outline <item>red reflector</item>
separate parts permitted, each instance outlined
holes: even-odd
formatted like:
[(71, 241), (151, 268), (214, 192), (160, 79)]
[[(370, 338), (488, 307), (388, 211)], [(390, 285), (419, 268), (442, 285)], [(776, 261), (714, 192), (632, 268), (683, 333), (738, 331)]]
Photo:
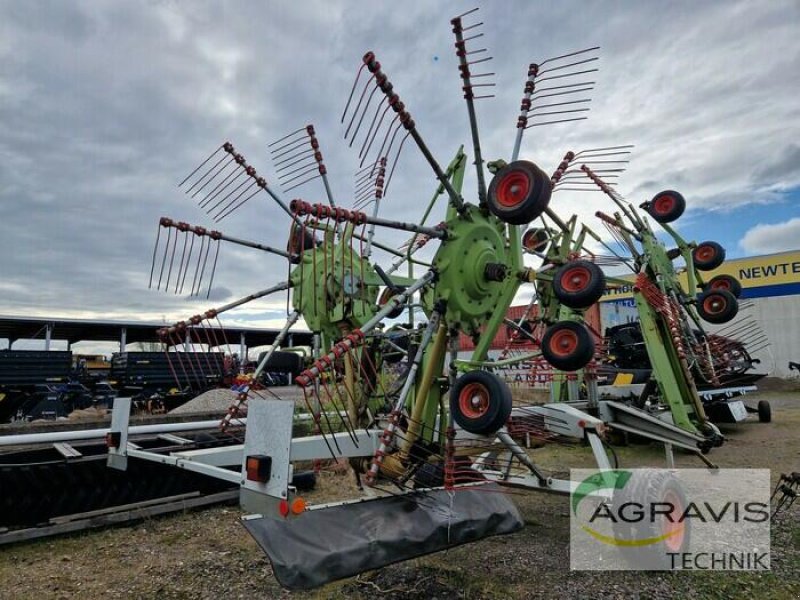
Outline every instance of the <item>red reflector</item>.
[(581, 420), (583, 419), (579, 420), (577, 424), (579, 428), (584, 428), (586, 427), (586, 423), (585, 420)]
[(105, 437), (105, 441), (108, 448), (119, 448), (121, 440), (121, 432), (108, 432)]
[(265, 483), (270, 479), (271, 467), (271, 457), (263, 455), (253, 455), (246, 458), (246, 469), (247, 479), (251, 481), (256, 481), (261, 483)]
[(290, 508), (289, 505), (288, 501), (286, 499), (282, 499), (279, 503), (279, 513), (284, 517), (288, 516)]

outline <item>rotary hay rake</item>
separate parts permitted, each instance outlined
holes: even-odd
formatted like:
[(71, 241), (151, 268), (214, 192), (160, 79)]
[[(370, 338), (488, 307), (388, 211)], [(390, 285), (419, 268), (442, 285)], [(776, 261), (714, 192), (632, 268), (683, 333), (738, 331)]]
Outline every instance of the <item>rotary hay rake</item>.
[[(590, 165), (612, 180), (622, 171), (628, 147), (602, 148), (567, 154), (551, 178), (534, 163), (520, 158), (523, 135), (528, 128), (586, 119), (588, 99), (581, 96), (595, 85), (584, 76), (595, 71), (596, 47), (555, 57), (529, 67), (510, 160), (484, 163), (474, 102), (494, 85), (473, 69), (491, 59), (470, 46), (481, 24), (463, 25), (470, 12), (451, 20), (469, 121), (477, 184), (475, 205), (462, 196), (467, 157), (461, 148), (446, 169), (440, 166), (373, 52), (364, 55), (342, 117), (346, 141), (359, 149), (360, 166), (351, 210), (335, 201), (314, 127), (309, 124), (268, 145), (284, 193), (321, 178), (328, 202), (286, 201), (228, 141), (179, 184), (217, 222), (227, 217), (264, 191), (291, 220), (286, 251), (162, 217), (151, 266), (151, 285), (178, 293), (199, 294), (207, 272), (209, 297), (222, 241), (278, 255), (289, 263), (287, 280), (159, 331), (168, 348), (182, 344), (225, 345), (208, 325), (223, 313), (270, 294), (285, 292), (291, 308), (284, 326), (254, 372), (236, 382), (238, 397), (221, 424), (223, 429), (238, 422), (246, 407), (248, 420), (244, 446), (174, 454), (167, 459), (126, 445), (128, 413), (124, 399), (115, 404), (108, 465), (124, 470), (129, 458), (156, 460), (241, 484), (241, 505), (252, 514), (243, 523), (270, 557), (277, 579), (288, 588), (304, 588), (521, 527), (521, 518), (507, 495), (511, 486), (569, 494), (572, 484), (545, 475), (518, 443), (521, 435), (588, 440), (599, 468), (610, 468), (602, 438), (607, 426), (602, 419), (563, 403), (513, 407), (510, 388), (492, 370), (499, 365), (487, 360), (487, 351), (521, 285), (537, 286), (541, 355), (556, 368), (572, 371), (584, 368), (595, 355), (595, 342), (582, 323), (582, 311), (599, 298), (606, 284), (599, 260), (584, 250), (586, 236), (598, 237), (574, 218), (562, 221), (549, 205), (554, 191), (587, 189), (579, 165)], [(301, 316), (316, 336), (312, 360), (296, 378), (315, 426), (315, 436), (291, 439), (294, 404), (258, 387), (258, 377)], [(310, 508), (291, 486), (292, 462), (346, 457), (377, 498)], [(377, 215), (409, 137), (432, 169), (438, 185), (419, 223), (390, 221)], [(645, 426), (644, 433), (696, 452), (708, 439), (627, 409), (626, 416)], [(377, 227), (409, 232), (410, 240), (397, 250), (375, 240)], [(176, 376), (205, 368), (188, 353), (172, 352)], [(472, 337), (476, 347), (469, 361), (457, 360), (459, 337)], [(546, 258), (546, 267), (537, 271), (523, 264), (523, 249)], [(445, 220), (435, 226), (427, 223), (440, 200), (446, 200)], [(386, 269), (371, 258), (374, 248), (394, 257)], [(414, 256), (420, 248), (438, 244), (429, 263)], [(543, 227), (521, 236), (520, 227), (540, 217)], [(404, 314), (407, 324), (386, 326)], [(414, 325), (415, 314), (422, 312), (425, 322)]]

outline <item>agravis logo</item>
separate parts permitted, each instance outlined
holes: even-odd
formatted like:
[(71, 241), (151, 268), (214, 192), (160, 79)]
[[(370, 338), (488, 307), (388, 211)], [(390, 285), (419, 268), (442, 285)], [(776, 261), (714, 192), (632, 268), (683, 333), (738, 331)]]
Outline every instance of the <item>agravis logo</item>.
[[(580, 478), (571, 495), (571, 548), (585, 551), (590, 566), (576, 566), (573, 559), (573, 568), (626, 568), (649, 569), (702, 568), (764, 568), (764, 546), (769, 547), (769, 504), (758, 495), (759, 487), (743, 485), (742, 479), (730, 479), (702, 470), (675, 471), (651, 469), (592, 471)], [(623, 566), (611, 567), (602, 561), (608, 560), (599, 548), (609, 548), (610, 558), (621, 556)], [(712, 567), (686, 566), (699, 564), (691, 558), (696, 555), (710, 556)], [(732, 557), (730, 551), (732, 540), (741, 540), (743, 550)], [(713, 547), (715, 539), (727, 554), (718, 556)], [(689, 478), (690, 486), (685, 485), (685, 474), (695, 472), (695, 481)], [(753, 534), (766, 531), (766, 538)], [(748, 545), (755, 539), (762, 540), (756, 545)], [(769, 492), (768, 471), (765, 490)]]

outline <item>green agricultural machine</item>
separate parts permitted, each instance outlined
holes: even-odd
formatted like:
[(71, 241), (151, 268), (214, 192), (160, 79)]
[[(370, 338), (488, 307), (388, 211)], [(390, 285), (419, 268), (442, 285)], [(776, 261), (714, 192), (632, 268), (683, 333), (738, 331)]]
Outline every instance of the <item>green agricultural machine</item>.
[[(531, 127), (585, 119), (582, 94), (593, 86), (581, 78), (592, 70), (594, 47), (529, 65), (512, 151), (506, 160), (484, 161), (475, 105), (491, 74), (473, 72), (484, 61), (468, 43), (481, 35), (461, 20), (473, 11), (451, 20), (472, 141), (471, 158), (460, 148), (446, 169), (439, 164), (373, 52), (364, 54), (342, 118), (346, 139), (359, 149), (360, 166), (352, 210), (334, 200), (313, 126), (303, 128), (270, 144), (283, 193), (318, 177), (324, 184), (327, 202), (285, 201), (229, 143), (224, 144), (180, 184), (218, 221), (226, 217), (262, 191), (290, 218), (286, 251), (163, 218), (158, 229), (168, 231), (159, 270), (155, 252), (150, 281), (180, 293), (189, 274), (192, 294), (198, 294), (211, 253), (211, 277), (216, 267), (215, 242), (226, 241), (284, 257), (290, 265), (287, 281), (163, 329), (162, 338), (169, 346), (188, 340), (211, 344), (205, 324), (224, 312), (273, 293), (290, 292), (287, 322), (253, 374), (237, 383), (238, 400), (224, 420), (223, 428), (241, 419), (247, 404), (245, 441), (243, 445), (172, 454), (167, 458), (127, 445), (128, 415), (124, 398), (115, 403), (109, 446), (109, 466), (125, 470), (129, 459), (156, 461), (239, 484), (245, 527), (270, 557), (276, 577), (288, 588), (305, 589), (402, 560), (519, 529), (523, 521), (505, 491), (512, 487), (569, 494), (575, 484), (545, 474), (519, 440), (527, 434), (554, 439), (561, 436), (587, 442), (599, 470), (612, 469), (603, 440), (609, 427), (626, 427), (652, 439), (699, 454), (722, 440), (691, 395), (691, 368), (701, 365), (674, 329), (694, 316), (691, 302), (681, 300), (655, 238), (629, 228), (622, 230), (647, 248), (638, 255), (649, 282), (639, 293), (650, 343), (664, 345), (657, 357), (661, 388), (677, 418), (669, 424), (630, 406), (605, 402), (611, 413), (588, 412), (565, 402), (515, 406), (510, 388), (496, 372), (504, 362), (489, 360), (487, 351), (500, 328), (508, 325), (507, 312), (522, 286), (536, 286), (541, 356), (557, 369), (581, 372), (595, 357), (595, 341), (583, 323), (582, 311), (599, 299), (609, 280), (584, 246), (593, 233), (573, 218), (562, 220), (552, 208), (551, 197), (573, 179), (572, 165), (593, 165), (605, 151), (626, 153), (623, 147), (567, 155), (551, 177), (520, 153), (524, 132)], [(315, 427), (312, 436), (292, 438), (295, 403), (257, 389), (258, 375), (301, 317), (318, 340), (304, 370), (295, 378)], [(410, 137), (436, 178), (434, 196), (417, 224), (380, 218), (378, 209), (389, 188), (401, 151)], [(327, 459), (348, 459), (366, 488), (366, 498), (310, 507), (291, 484), (294, 464)], [(407, 232), (412, 236), (401, 249), (380, 244), (379, 228)], [(460, 337), (470, 337), (476, 346), (469, 359), (458, 359)], [(468, 161), (475, 165), (476, 188), (470, 195), (463, 188)], [(525, 252), (538, 253), (545, 261), (539, 270), (524, 265)], [(427, 223), (442, 199), (447, 203), (442, 222)], [(543, 226), (523, 234), (521, 228), (544, 216)], [(373, 255), (379, 251), (391, 257), (385, 268)], [(668, 306), (655, 305), (655, 287)]]

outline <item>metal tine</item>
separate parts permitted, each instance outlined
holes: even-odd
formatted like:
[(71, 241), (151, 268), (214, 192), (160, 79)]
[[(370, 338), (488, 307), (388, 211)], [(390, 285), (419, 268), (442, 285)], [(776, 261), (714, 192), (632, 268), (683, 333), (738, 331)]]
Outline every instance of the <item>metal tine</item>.
[(542, 94), (535, 99), (539, 99), (551, 97), (557, 97), (574, 94), (591, 91), (595, 88), (591, 87), (584, 87), (582, 88), (578, 88), (561, 92), (557, 92), (549, 94)]
[(160, 291), (165, 266), (169, 250), (170, 243), (172, 238), (171, 231), (168, 231), (167, 241), (165, 246), (164, 253), (162, 260), (158, 283), (156, 289)]
[[(388, 128), (382, 144), (378, 152), (378, 156), (387, 157), (389, 156), (391, 147), (393, 145), (397, 132), (402, 128), (402, 124), (398, 122), (399, 113), (393, 121), (389, 129)], [(378, 166), (378, 162), (374, 162), (369, 176), (374, 176), (375, 170)], [(384, 149), (387, 141), (390, 141), (389, 145), (384, 153)], [(390, 133), (391, 135), (391, 141), (390, 138)]]
[(357, 179), (372, 168), (373, 165), (379, 163), (381, 159), (380, 156), (377, 160), (372, 163), (356, 171), (356, 175), (355, 175)]
[(194, 175), (207, 163), (222, 149), (225, 147), (222, 145), (218, 148), (207, 158), (196, 168), (182, 181), (178, 185), (179, 188)]
[(464, 13), (454, 18), (456, 19), (460, 19), (476, 12), (479, 10), (479, 7), (474, 7), (476, 8), (471, 9)]
[(185, 189), (185, 193), (188, 194), (192, 192), (206, 177), (217, 169), (221, 163), (225, 161), (228, 157), (228, 162), (221, 168), (224, 169), (235, 159), (233, 157), (229, 157), (223, 156), (186, 190)]
[(584, 120), (588, 119), (588, 117), (580, 117), (578, 118), (562, 119), (537, 123), (530, 124), (525, 127), (525, 129), (540, 126), (570, 122)]
[(284, 189), (287, 192), (292, 190), (318, 178), (322, 177), (322, 174), (318, 174), (301, 182)]
[[(234, 167), (232, 172), (213, 189), (207, 193), (205, 197), (198, 201), (198, 205), (202, 208), (236, 181), (245, 173), (243, 170), (237, 168), (238, 165)], [(229, 178), (236, 173), (236, 176), (231, 179)]]
[[(370, 94), (359, 119), (355, 130), (352, 135), (350, 139), (349, 147), (352, 147), (353, 143), (354, 143), (366, 115), (369, 109), (369, 107), (376, 93), (379, 89), (379, 87), (375, 86)], [(379, 103), (376, 112), (376, 116), (381, 104), (386, 97), (384, 96)], [(345, 134), (345, 139), (347, 139), (347, 131)]]
[(391, 107), (388, 101), (388, 98), (386, 98), (385, 106), (377, 123), (377, 127), (374, 127), (376, 118), (383, 103), (383, 99), (376, 109), (376, 113), (359, 151), (359, 158), (362, 158), (362, 164), (374, 141), (377, 136), (387, 113)]
[(593, 88), (596, 83), (595, 81), (588, 81), (584, 82), (580, 82), (576, 83), (545, 87), (535, 89), (531, 94), (531, 98), (535, 97), (539, 94), (543, 92), (547, 92), (555, 90), (574, 88), (583, 86), (587, 86)]
[(221, 244), (219, 240), (216, 240), (216, 246), (214, 259), (210, 277), (209, 281), (207, 294), (205, 299), (209, 299), (214, 279), (218, 261), (220, 249)]
[[(197, 281), (197, 285), (196, 289), (193, 289), (191, 295), (197, 296), (202, 286), (202, 282), (205, 272), (208, 260), (208, 256), (210, 252), (211, 244), (212, 240), (210, 238), (209, 241), (206, 245), (205, 253), (202, 259), (202, 266), (200, 270), (199, 277)], [(198, 260), (198, 267), (200, 263)]]
[(148, 289), (151, 289), (153, 280), (154, 272), (159, 244), (160, 240), (161, 225), (159, 224), (157, 228), (157, 238), (155, 242), (152, 261), (151, 265), (151, 269), (148, 287)]
[(302, 127), (290, 133), (270, 143), (267, 144), (268, 148), (269, 148), (297, 134), (298, 133), (305, 131), (305, 127)]
[(340, 122), (344, 124), (345, 117), (349, 108), (359, 80), (366, 64), (362, 62), (362, 63), (357, 72), (357, 74), (347, 101)]
[(217, 222), (219, 222), (240, 207), (257, 193), (259, 190), (257, 189), (238, 204), (237, 204), (232, 208), (230, 208), (236, 201), (251, 190), (257, 184), (254, 180), (250, 185), (243, 190), (232, 200), (226, 205), (226, 207), (218, 211), (216, 215), (211, 217)]
[(203, 253), (207, 245), (211, 245), (206, 243), (206, 238), (202, 236), (201, 240), (201, 244), (197, 262), (195, 266), (195, 269), (189, 296), (193, 296), (196, 284), (199, 271), (200, 265), (202, 261)]
[(183, 246), (179, 268), (176, 276), (175, 287), (174, 293), (177, 295), (178, 291), (182, 273), (184, 268), (184, 262), (186, 258), (186, 254), (188, 245), (188, 239), (189, 235), (188, 232), (184, 232)]
[(218, 223), (233, 212), (244, 206), (244, 204), (259, 192), (259, 190), (256, 190), (253, 192), (238, 204), (220, 216), (219, 214), (214, 220)]
[(194, 243), (196, 235), (192, 235), (188, 254), (186, 264), (184, 271), (183, 276), (181, 280), (180, 287), (177, 293), (182, 295), (184, 287), (186, 278), (188, 273), (190, 266), (192, 258)]
[[(283, 158), (278, 161), (273, 161), (277, 171), (278, 167), (285, 164), (289, 163), (290, 168), (293, 164), (295, 159), (296, 159), (307, 153), (308, 151), (307, 149), (303, 149), (298, 152), (287, 158)], [(287, 167), (282, 167), (283, 170)]]
[(528, 114), (540, 109), (571, 105), (584, 103), (591, 102), (591, 99), (581, 99), (579, 100), (572, 100), (564, 102), (545, 104), (536, 106), (531, 108), (528, 112)]
[(239, 191), (243, 187), (247, 185), (252, 182), (245, 178), (242, 182), (237, 185), (234, 189), (229, 192), (219, 200), (212, 206), (210, 208), (202, 207), (206, 209), (207, 214), (210, 214), (217, 209), (217, 207)]
[(599, 60), (599, 57), (593, 57), (587, 59), (553, 67), (543, 70), (539, 70), (539, 75), (575, 66), (592, 62)]
[[(234, 163), (234, 168), (233, 173), (236, 169), (234, 160), (230, 160), (221, 168), (216, 171), (213, 176), (206, 180), (206, 182), (192, 193), (191, 198), (194, 198), (216, 179), (220, 175), (227, 169), (230, 164)], [(190, 190), (187, 190), (188, 195)]]
[(627, 150), (627, 152), (622, 153), (631, 153), (632, 150), (628, 150), (636, 147), (632, 144), (623, 145), (597, 148), (586, 149), (582, 150), (575, 154), (575, 159), (582, 156), (586, 154), (590, 154), (599, 152), (618, 151), (622, 151)]
[(403, 138), (398, 148), (398, 150), (395, 156), (394, 162), (385, 183), (383, 190), (384, 195), (388, 192), (389, 185), (392, 179), (393, 174), (397, 165), (399, 161), (400, 154), (403, 146), (410, 134), (408, 131)]
[(356, 118), (361, 111), (361, 107), (365, 96), (368, 89), (375, 78), (375, 74), (371, 74), (369, 79), (367, 81), (357, 103), (352, 116), (344, 134), (344, 139), (347, 140), (349, 135), (350, 130)]
[(563, 114), (579, 113), (584, 112), (589, 112), (590, 108), (583, 108), (579, 109), (574, 109), (559, 111), (552, 111), (534, 114), (529, 118), (533, 119), (548, 116)]
[(545, 77), (537, 78), (537, 82), (549, 81), (554, 80), (567, 78), (585, 74), (590, 73), (598, 72), (600, 68), (596, 68), (592, 69), (584, 70), (558, 75), (552, 75)]
[(313, 160), (313, 154), (307, 157), (302, 159), (286, 168), (292, 167), (296, 167), (292, 170), (283, 172), (278, 176), (279, 180), (282, 180), (294, 174), (301, 170), (309, 168), (311, 165), (313, 168), (313, 164), (308, 162), (309, 157)]
[(308, 139), (305, 135), (302, 138), (296, 139), (277, 149), (269, 151), (273, 160), (281, 159), (284, 155), (297, 149), (308, 143)]
[(595, 50), (599, 50), (600, 46), (593, 47), (577, 51), (554, 57), (551, 57), (539, 63), (540, 67), (546, 64), (574, 56), (590, 52)]

